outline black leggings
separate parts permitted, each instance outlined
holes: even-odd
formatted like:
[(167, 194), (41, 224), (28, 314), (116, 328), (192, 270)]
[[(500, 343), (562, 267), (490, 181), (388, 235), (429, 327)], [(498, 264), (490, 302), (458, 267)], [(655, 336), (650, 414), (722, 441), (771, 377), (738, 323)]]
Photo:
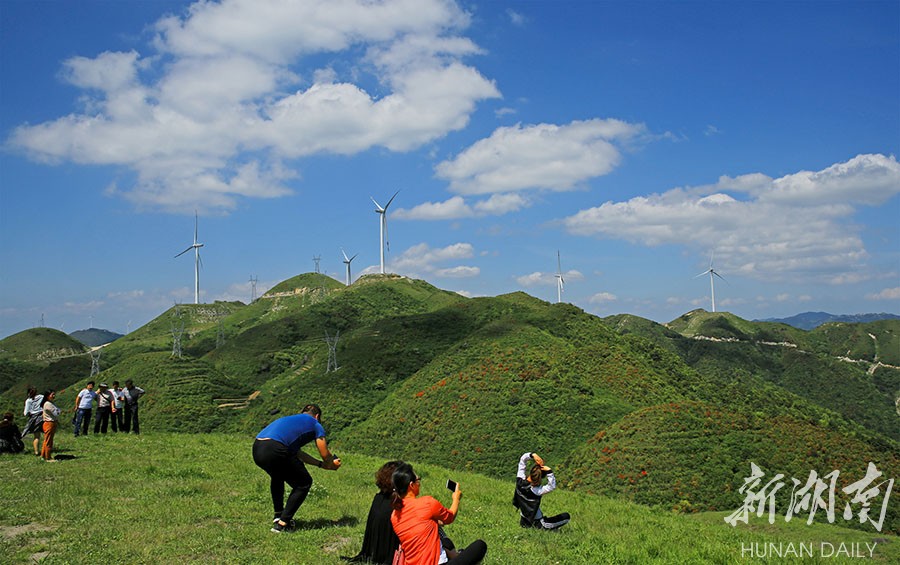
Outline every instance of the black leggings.
[(447, 565), (464, 565), (475, 564), (481, 562), (485, 556), (487, 551), (487, 547), (484, 541), (479, 539), (473, 542), (459, 553), (456, 557), (447, 561)]
[(519, 519), (521, 527), (530, 527), (540, 529), (552, 530), (566, 525), (570, 521), (570, 517), (569, 513), (562, 513), (557, 515), (549, 517), (545, 516), (537, 520), (530, 522), (523, 517)]
[[(296, 454), (292, 454), (284, 444), (274, 440), (262, 440), (256, 439), (253, 445), (253, 457), (255, 464), (267, 472), (271, 476), (270, 488), (274, 511), (284, 523), (288, 523), (296, 513), (310, 491), (313, 481), (303, 462), (298, 459)], [(284, 500), (285, 482), (290, 485), (292, 489), (285, 504)]]

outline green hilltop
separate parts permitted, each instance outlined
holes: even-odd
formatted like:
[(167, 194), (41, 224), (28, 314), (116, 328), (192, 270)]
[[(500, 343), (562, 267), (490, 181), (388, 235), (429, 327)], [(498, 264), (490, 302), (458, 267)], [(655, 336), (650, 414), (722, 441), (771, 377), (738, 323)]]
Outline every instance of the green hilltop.
[(61, 331), (49, 328), (35, 328), (23, 331), (0, 340), (0, 397), (4, 400), (2, 404), (4, 412), (8, 410), (20, 415), (28, 387), (33, 386), (42, 392), (49, 388), (61, 390), (68, 386), (80, 375), (90, 374), (91, 360), (88, 347)]
[[(780, 323), (747, 321), (728, 313), (690, 312), (664, 326), (629, 314), (601, 319), (569, 304), (551, 304), (520, 292), (494, 297), (469, 298), (437, 288), (424, 281), (392, 275), (366, 275), (348, 287), (322, 274), (307, 273), (282, 282), (249, 305), (237, 302), (175, 306), (141, 328), (103, 348), (100, 380), (133, 380), (148, 391), (142, 413), (147, 430), (252, 434), (276, 417), (298, 411), (307, 402), (319, 403), (333, 445), (374, 456), (411, 459), (502, 478), (524, 449), (535, 449), (557, 463), (561, 484), (570, 489), (610, 495), (679, 511), (723, 510), (740, 505), (740, 488), (753, 462), (770, 472), (804, 478), (813, 470), (862, 477), (870, 460), (890, 478), (900, 475), (897, 399), (900, 395), (900, 370), (895, 360), (900, 321), (826, 325), (808, 332)], [(26, 373), (6, 374), (4, 365), (0, 407), (20, 406)], [(67, 407), (90, 371), (70, 374), (60, 404)], [(30, 354), (1, 344), (4, 362), (17, 364)], [(900, 512), (893, 506), (887, 517), (890, 531), (900, 529)], [(174, 356), (173, 338), (180, 334), (182, 355)]]

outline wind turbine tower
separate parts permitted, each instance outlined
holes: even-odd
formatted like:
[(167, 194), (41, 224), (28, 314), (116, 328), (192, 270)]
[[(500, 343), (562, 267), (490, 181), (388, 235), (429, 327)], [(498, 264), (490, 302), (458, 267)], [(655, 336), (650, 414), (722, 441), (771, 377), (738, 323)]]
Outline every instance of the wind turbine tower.
[(711, 254), (710, 259), (709, 268), (695, 277), (693, 278), (698, 278), (707, 274), (708, 274), (710, 279), (711, 295), (711, 311), (716, 313), (715, 300), (714, 281), (714, 277), (718, 277), (724, 281), (726, 280), (719, 273), (714, 270), (713, 265), (713, 254)]
[(383, 208), (372, 196), (371, 198), (376, 207), (375, 212), (380, 215), (380, 270), (381, 274), (385, 274), (385, 264), (384, 260), (385, 246), (389, 251), (389, 243), (387, 240), (387, 232), (386, 213), (388, 208), (399, 192), (399, 189), (390, 199)]
[(200, 285), (199, 284), (199, 270), (201, 265), (201, 261), (199, 253), (199, 249), (205, 245), (198, 242), (198, 215), (195, 209), (195, 231), (193, 244), (174, 257), (176, 258), (186, 253), (192, 249), (195, 251), (195, 304), (199, 304)]
[(351, 282), (351, 263), (353, 259), (355, 259), (358, 253), (352, 257), (348, 257), (342, 247), (341, 251), (344, 258), (343, 262), (346, 264), (346, 286), (350, 286)]
[(563, 290), (564, 283), (564, 279), (561, 270), (561, 262), (559, 249), (557, 253), (558, 257), (558, 268), (556, 276), (557, 281), (558, 299), (558, 303), (561, 303), (561, 297)]

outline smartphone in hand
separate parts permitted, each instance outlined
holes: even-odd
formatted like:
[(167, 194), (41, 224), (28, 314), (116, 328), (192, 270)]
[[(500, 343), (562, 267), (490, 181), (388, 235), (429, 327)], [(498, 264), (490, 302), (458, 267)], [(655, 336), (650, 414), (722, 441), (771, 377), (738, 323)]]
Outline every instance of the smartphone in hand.
[(455, 492), (457, 488), (457, 484), (456, 482), (449, 479), (448, 478), (446, 485), (447, 489), (451, 491), (451, 492)]

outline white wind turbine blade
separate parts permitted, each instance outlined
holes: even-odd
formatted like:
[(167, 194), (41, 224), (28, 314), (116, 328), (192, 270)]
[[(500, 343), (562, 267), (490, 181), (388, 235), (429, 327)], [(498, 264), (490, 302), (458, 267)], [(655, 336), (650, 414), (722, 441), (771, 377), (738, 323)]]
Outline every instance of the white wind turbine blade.
[(374, 198), (370, 196), (370, 198), (375, 205), (376, 206), (376, 210), (374, 210), (378, 213), (383, 213), (386, 209), (380, 205)]
[(392, 196), (384, 207), (384, 211), (386, 211), (394, 199), (399, 193), (401, 191), (397, 190), (393, 196)]
[(190, 246), (180, 253), (175, 256), (175, 258), (176, 258), (184, 254), (194, 248), (193, 244), (192, 246)]
[(389, 251), (390, 247), (387, 226), (387, 216), (386, 212), (392, 202), (399, 193), (401, 191), (397, 190), (394, 194), (389, 200), (382, 210), (382, 220), (384, 227), (384, 231), (385, 245), (387, 250)]
[(349, 263), (350, 259), (348, 259), (347, 255), (343, 249), (342, 247), (341, 250), (341, 251), (344, 258), (344, 262), (347, 263)]

